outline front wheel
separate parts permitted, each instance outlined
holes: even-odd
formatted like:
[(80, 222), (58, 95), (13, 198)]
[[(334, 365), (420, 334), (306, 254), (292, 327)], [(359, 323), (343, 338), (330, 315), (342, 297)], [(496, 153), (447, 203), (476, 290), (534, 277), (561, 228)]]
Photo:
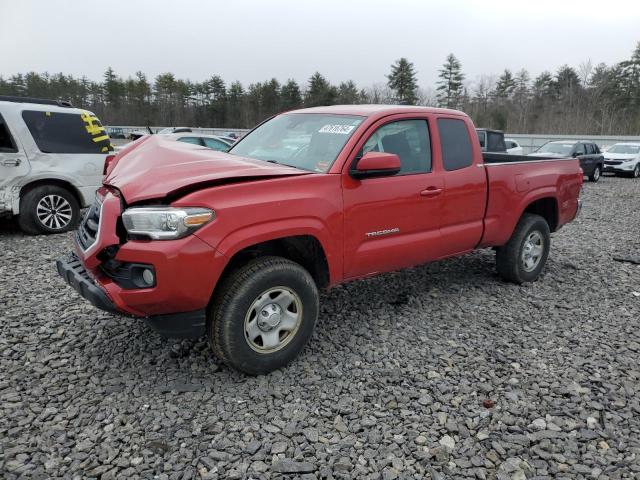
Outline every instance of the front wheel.
[(532, 282), (538, 279), (548, 258), (550, 247), (550, 229), (545, 219), (538, 215), (525, 213), (521, 219), (507, 244), (497, 249), (496, 254), (496, 263), (498, 272), (502, 278), (508, 281), (519, 284), (526, 282)]
[(590, 176), (588, 177), (591, 182), (597, 182), (600, 180), (601, 176), (601, 168), (600, 166), (596, 166), (594, 169), (594, 170)]
[(296, 263), (282, 257), (261, 257), (253, 260), (227, 277), (214, 297), (207, 319), (207, 337), (216, 355), (227, 364), (245, 373), (253, 375), (264, 374), (286, 365), (297, 356), (311, 337), (318, 314), (319, 296), (315, 283), (308, 271)]
[(640, 163), (637, 163), (635, 167), (631, 174), (631, 177), (634, 178), (639, 178), (640, 176)]

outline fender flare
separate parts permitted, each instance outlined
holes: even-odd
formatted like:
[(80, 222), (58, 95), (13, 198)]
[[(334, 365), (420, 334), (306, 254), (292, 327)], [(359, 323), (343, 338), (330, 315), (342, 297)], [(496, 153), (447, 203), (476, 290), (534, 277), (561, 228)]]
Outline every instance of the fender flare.
[(337, 240), (332, 238), (328, 228), (320, 219), (312, 217), (295, 217), (286, 219), (263, 222), (240, 228), (226, 235), (219, 243), (216, 248), (218, 252), (226, 257), (228, 261), (241, 250), (251, 246), (269, 241), (298, 236), (311, 236), (318, 241), (324, 253), (329, 269), (330, 284), (342, 277), (342, 256), (333, 256), (331, 252), (340, 251), (339, 246), (335, 244)]

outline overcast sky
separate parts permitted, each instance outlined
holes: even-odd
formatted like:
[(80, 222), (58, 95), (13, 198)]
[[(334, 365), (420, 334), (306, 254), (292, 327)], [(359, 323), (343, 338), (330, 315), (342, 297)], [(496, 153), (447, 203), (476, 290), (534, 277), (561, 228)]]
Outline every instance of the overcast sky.
[(640, 39), (640, 1), (603, 0), (481, 0), (431, 1), (387, 0), (235, 0), (221, 1), (185, 0), (175, 1), (115, 0), (99, 1), (77, 0), (0, 0), (0, 76), (29, 71), (62, 72), (97, 80), (109, 65), (125, 78), (140, 70), (150, 77), (169, 70), (181, 78), (200, 81), (218, 73), (228, 82), (239, 80), (244, 84), (274, 77), (282, 81), (293, 78), (304, 84), (313, 72), (319, 71), (334, 83), (353, 78), (360, 87), (382, 82), (394, 61), (403, 55), (415, 64), (421, 88), (433, 87), (439, 67), (451, 51), (459, 58), (468, 80), (474, 81), (480, 74), (499, 74), (505, 67), (515, 71), (525, 67), (534, 76), (544, 70), (554, 71), (563, 64), (577, 66), (588, 60), (612, 64), (628, 58)]

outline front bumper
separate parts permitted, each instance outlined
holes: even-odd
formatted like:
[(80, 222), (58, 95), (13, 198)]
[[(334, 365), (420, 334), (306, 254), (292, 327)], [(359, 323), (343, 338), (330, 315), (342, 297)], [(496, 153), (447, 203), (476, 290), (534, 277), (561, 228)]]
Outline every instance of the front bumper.
[(623, 173), (632, 173), (635, 167), (635, 164), (624, 164), (626, 163), (615, 165), (608, 164), (604, 163), (604, 172)]
[[(96, 307), (107, 312), (128, 314), (128, 312), (119, 311), (114, 303), (86, 269), (80, 260), (75, 254), (72, 253), (56, 261), (56, 268), (61, 277), (84, 298)], [(206, 330), (206, 309), (198, 309), (200, 310), (161, 315), (153, 315), (146, 318), (148, 324), (163, 337), (172, 338), (198, 338), (204, 335)]]
[[(122, 206), (120, 198), (112, 191), (105, 188), (98, 191), (96, 203), (92, 216), (86, 216), (79, 228), (86, 227), (83, 238), (76, 236), (74, 253), (57, 261), (58, 272), (78, 293), (96, 307), (109, 312), (147, 319), (153, 328), (166, 336), (177, 337), (196, 337), (202, 335), (205, 329), (205, 314), (215, 286), (227, 263), (227, 258), (194, 234), (180, 239), (163, 241), (131, 240), (124, 241), (117, 235)], [(153, 281), (145, 284), (136, 281), (135, 268), (153, 271)]]
[(114, 304), (104, 291), (98, 286), (79, 259), (75, 254), (71, 253), (66, 256), (56, 261), (56, 267), (59, 274), (65, 281), (69, 285), (73, 288), (84, 298), (96, 307), (111, 313), (116, 313), (117, 310)]

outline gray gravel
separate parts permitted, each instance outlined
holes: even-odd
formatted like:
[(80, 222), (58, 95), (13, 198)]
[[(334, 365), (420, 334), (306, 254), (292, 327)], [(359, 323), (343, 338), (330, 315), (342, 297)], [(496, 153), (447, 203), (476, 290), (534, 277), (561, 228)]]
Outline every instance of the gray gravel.
[(160, 339), (143, 322), (110, 316), (91, 307), (55, 276), (53, 261), (71, 247), (71, 235), (26, 238), (10, 225), (0, 226), (0, 478), (156, 478), (160, 479), (219, 478), (476, 478), (480, 479), (573, 478), (640, 478), (640, 295), (640, 266), (612, 260), (613, 256), (640, 255), (640, 181), (605, 176), (599, 184), (584, 184), (582, 217), (553, 236), (553, 251), (542, 280), (519, 287), (498, 280), (491, 250), (339, 287), (324, 295), (319, 324), (311, 344), (293, 365), (267, 376), (250, 378), (219, 365), (204, 341), (177, 343)]

